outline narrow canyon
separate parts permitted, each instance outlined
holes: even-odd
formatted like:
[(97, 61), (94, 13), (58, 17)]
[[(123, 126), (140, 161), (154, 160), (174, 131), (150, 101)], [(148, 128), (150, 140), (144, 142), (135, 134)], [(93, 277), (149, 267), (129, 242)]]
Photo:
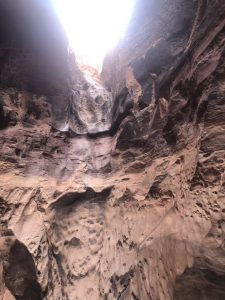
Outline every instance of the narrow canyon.
[(225, 300), (225, 0), (137, 0), (125, 35), (114, 49), (107, 54), (100, 75), (92, 67), (81, 66), (68, 46), (69, 42), (50, 0), (0, 0), (0, 246), (0, 300)]

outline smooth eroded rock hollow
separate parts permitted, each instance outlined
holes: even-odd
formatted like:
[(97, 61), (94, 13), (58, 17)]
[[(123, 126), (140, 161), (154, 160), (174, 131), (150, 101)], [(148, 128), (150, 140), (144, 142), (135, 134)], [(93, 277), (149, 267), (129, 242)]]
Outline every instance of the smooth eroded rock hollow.
[(213, 300), (225, 300), (225, 292), (225, 113), (225, 2), (221, 0), (138, 0), (125, 37), (105, 58), (102, 72), (99, 76), (90, 68), (81, 68), (76, 60), (75, 54), (68, 50), (68, 41), (61, 25), (54, 12), (51, 1), (25, 0), (0, 1), (0, 244), (0, 300)]

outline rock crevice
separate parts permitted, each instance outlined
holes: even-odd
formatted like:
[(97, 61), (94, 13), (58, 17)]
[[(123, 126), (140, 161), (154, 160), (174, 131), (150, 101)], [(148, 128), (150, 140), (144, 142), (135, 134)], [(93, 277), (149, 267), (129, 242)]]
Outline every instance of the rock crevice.
[(77, 64), (75, 56), (67, 50), (68, 42), (49, 0), (42, 3), (36, 0), (15, 2), (11, 0), (0, 2), (0, 168), (0, 299), (87, 300), (123, 300), (187, 300), (191, 299), (218, 300), (225, 298), (224, 283), (225, 190), (224, 186), (225, 154), (224, 122), (225, 108), (225, 5), (223, 1), (183, 0), (136, 1), (136, 7), (125, 37), (105, 59), (100, 77), (89, 68), (83, 69)]

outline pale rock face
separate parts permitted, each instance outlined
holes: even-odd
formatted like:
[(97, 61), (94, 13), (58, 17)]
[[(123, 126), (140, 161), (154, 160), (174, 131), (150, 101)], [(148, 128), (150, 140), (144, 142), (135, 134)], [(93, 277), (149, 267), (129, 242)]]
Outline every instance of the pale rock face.
[(112, 94), (103, 86), (98, 78), (93, 78), (89, 73), (84, 73), (84, 75), (80, 81), (73, 86), (73, 93), (69, 111), (69, 128), (74, 132), (80, 134), (96, 134), (109, 131), (111, 124)]
[[(225, 300), (225, 187), (224, 183), (225, 153), (224, 123), (225, 107), (224, 99), (225, 87), (225, 4), (221, 1), (198, 1), (182, 0), (138, 1), (132, 21), (125, 38), (105, 60), (101, 80), (89, 70), (81, 70), (66, 49), (67, 45), (62, 33), (55, 41), (56, 48), (48, 38), (58, 22), (53, 16), (47, 32), (38, 27), (35, 19), (27, 18), (41, 5), (32, 0), (25, 15), (44, 45), (35, 40), (40, 49), (38, 57), (26, 35), (26, 25), (18, 29), (14, 52), (9, 46), (8, 39), (14, 35), (5, 19), (0, 18), (5, 25), (0, 27), (0, 62), (1, 66), (0, 119), (0, 300), (11, 300), (115, 300)], [(21, 16), (9, 0), (10, 6), (0, 3), (0, 11), (13, 15), (14, 22)], [(41, 7), (43, 18), (51, 12), (51, 6)], [(28, 78), (30, 68), (34, 68), (36, 76)], [(13, 72), (9, 67), (16, 62), (19, 56), (20, 60)], [(45, 74), (45, 58), (49, 58), (49, 67)]]

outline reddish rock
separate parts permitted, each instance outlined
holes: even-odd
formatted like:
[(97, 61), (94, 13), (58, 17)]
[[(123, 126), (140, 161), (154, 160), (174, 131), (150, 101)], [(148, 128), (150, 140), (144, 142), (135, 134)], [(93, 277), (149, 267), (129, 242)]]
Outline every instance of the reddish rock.
[(225, 31), (225, 5), (223, 1), (183, 0), (138, 1), (126, 36), (105, 60), (100, 80), (90, 69), (81, 69), (76, 62), (74, 55), (67, 52), (67, 41), (51, 6), (34, 0), (17, 4), (10, 0), (0, 4), (0, 62), (1, 66), (0, 115), (0, 259), (0, 299), (19, 299), (72, 300), (76, 299), (193, 300), (221, 300), (225, 298), (224, 282), (225, 274), (224, 244), (225, 222), (224, 153)]

